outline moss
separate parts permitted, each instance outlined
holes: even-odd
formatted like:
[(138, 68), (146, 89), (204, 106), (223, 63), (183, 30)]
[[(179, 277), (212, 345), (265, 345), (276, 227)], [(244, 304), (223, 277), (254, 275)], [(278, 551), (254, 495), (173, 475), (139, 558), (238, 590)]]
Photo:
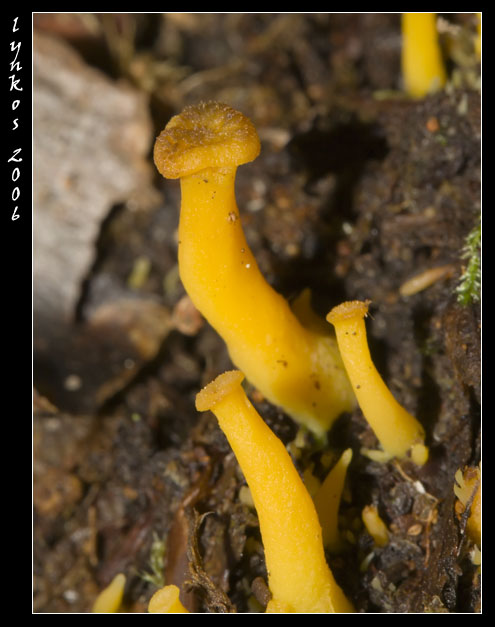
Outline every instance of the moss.
[(466, 238), (464, 247), (461, 252), (461, 258), (467, 260), (467, 265), (463, 271), (459, 284), (456, 289), (458, 302), (463, 305), (468, 305), (472, 303), (476, 303), (480, 301), (481, 282), (481, 258), (480, 254), (481, 238), (481, 219), (470, 232)]
[(155, 532), (154, 534), (150, 553), (149, 564), (150, 572), (142, 572), (140, 575), (141, 579), (152, 584), (158, 588), (165, 586), (164, 575), (165, 549), (166, 545), (165, 541), (159, 537)]

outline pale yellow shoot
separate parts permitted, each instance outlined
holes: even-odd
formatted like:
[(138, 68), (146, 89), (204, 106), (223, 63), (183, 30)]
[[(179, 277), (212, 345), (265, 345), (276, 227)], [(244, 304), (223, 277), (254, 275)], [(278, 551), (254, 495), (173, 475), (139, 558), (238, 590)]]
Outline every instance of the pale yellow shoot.
[(148, 613), (189, 613), (187, 609), (184, 607), (179, 598), (179, 594), (180, 592), (178, 587), (174, 585), (166, 585), (153, 594), (149, 602), (148, 609)]
[(212, 409), (234, 452), (246, 479), (257, 511), (265, 554), (269, 587), (272, 597), (266, 612), (298, 612), (305, 613), (352, 612), (353, 608), (336, 582), (326, 562), (323, 546), (321, 529), (313, 502), (300, 477), (285, 447), (264, 422), (248, 399), (241, 385), (244, 375), (238, 371), (230, 371), (219, 376), (196, 396), (196, 407), (200, 412)]
[(403, 13), (402, 18), (402, 69), (405, 91), (414, 98), (421, 98), (432, 92), (439, 91), (446, 84), (446, 73), (438, 38), (435, 13)]
[(93, 613), (116, 613), (120, 609), (122, 602), (126, 580), (125, 574), (119, 573), (114, 578), (110, 584), (100, 593), (94, 603), (92, 610)]
[(395, 457), (404, 458), (409, 454), (414, 462), (419, 465), (424, 464), (428, 457), (428, 450), (424, 444), (424, 431), (420, 423), (396, 401), (373, 364), (368, 346), (364, 319), (368, 311), (369, 301), (349, 301), (337, 306), (327, 315), (327, 320), (334, 325), (340, 352), (363, 414), (380, 442), (386, 454)]
[(352, 449), (346, 449), (330, 472), (329, 472), (313, 499), (322, 529), (324, 546), (331, 552), (338, 552), (342, 547), (342, 542), (338, 527), (338, 514), (348, 466), (352, 458)]
[(362, 520), (368, 532), (372, 537), (376, 546), (383, 547), (387, 545), (389, 541), (389, 533), (386, 525), (379, 515), (377, 508), (374, 505), (364, 506), (362, 513)]
[(319, 436), (323, 436), (337, 416), (354, 406), (355, 400), (333, 337), (302, 325), (285, 299), (266, 282), (246, 241), (235, 197), (235, 179), (237, 166), (252, 160), (259, 154), (260, 144), (256, 131), (248, 118), (224, 104), (210, 102), (187, 108), (172, 119), (156, 141), (154, 157), (158, 170), (167, 178), (180, 178), (182, 199), (179, 229), (179, 267), (181, 280), (193, 303), (226, 342), (233, 363), (245, 373), (247, 378), (271, 402), (280, 406), (297, 421), (309, 428)]

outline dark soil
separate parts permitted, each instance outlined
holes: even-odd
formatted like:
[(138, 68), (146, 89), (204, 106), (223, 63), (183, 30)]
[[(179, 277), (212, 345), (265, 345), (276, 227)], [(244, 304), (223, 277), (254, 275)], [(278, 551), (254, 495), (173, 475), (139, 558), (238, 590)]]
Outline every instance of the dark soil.
[[(320, 450), (309, 434), (297, 439), (299, 471), (312, 465), (321, 476), (324, 456), (352, 446), (354, 453), (341, 512), (349, 541), (346, 553), (328, 557), (333, 573), (361, 612), (480, 612), (480, 576), (471, 559), (464, 519), (455, 515), (454, 476), (457, 469), (480, 462), (480, 305), (460, 305), (455, 291), (465, 264), (460, 251), (480, 216), (480, 102), (478, 64), (463, 48), (475, 31), (475, 14), (444, 15), (444, 43), (449, 44), (450, 84), (442, 93), (415, 102), (400, 92), (400, 16), (396, 14), (275, 14), (35, 15), (35, 30), (65, 41), (116, 84), (124, 82), (146, 95), (154, 130), (148, 141), (150, 172), (153, 136), (187, 104), (214, 99), (238, 108), (252, 119), (263, 143), (260, 158), (239, 170), (237, 196), (248, 240), (267, 280), (290, 300), (306, 287), (312, 288), (314, 308), (323, 315), (345, 299), (371, 299), (368, 336), (374, 361), (396, 397), (425, 427), (431, 459), (420, 469), (407, 462), (378, 464), (358, 452), (378, 445), (359, 410), (340, 418), (330, 434), (328, 450)], [(196, 391), (231, 365), (221, 338), (189, 307), (177, 275), (176, 236), (180, 198), (178, 184), (155, 176), (146, 200), (109, 207), (95, 246), (96, 258), (82, 285), (69, 331), (71, 338), (35, 354), (34, 459), (34, 612), (89, 612), (97, 594), (118, 572), (126, 573), (125, 610), (141, 613), (160, 582), (181, 584), (186, 605), (196, 612), (261, 612), (266, 604), (266, 573), (256, 513), (238, 494), (245, 481), (212, 413), (199, 415), (193, 406)], [(135, 349), (132, 318), (126, 318), (115, 338), (84, 325), (101, 304), (111, 305), (123, 294), (138, 302), (153, 302), (167, 317), (166, 331), (159, 326), (156, 352)], [(294, 442), (298, 428), (289, 418), (250, 389), (251, 397), (266, 421), (285, 443)], [(388, 545), (378, 550), (359, 520), (364, 505), (375, 504), (392, 535)], [(70, 394), (67, 345), (75, 352), (90, 393)], [(407, 280), (441, 266), (446, 272), (407, 296), (399, 290)], [(129, 353), (139, 365), (128, 377), (105, 362), (113, 349), (120, 365)], [(149, 269), (138, 283), (128, 282), (137, 259), (147, 259)]]

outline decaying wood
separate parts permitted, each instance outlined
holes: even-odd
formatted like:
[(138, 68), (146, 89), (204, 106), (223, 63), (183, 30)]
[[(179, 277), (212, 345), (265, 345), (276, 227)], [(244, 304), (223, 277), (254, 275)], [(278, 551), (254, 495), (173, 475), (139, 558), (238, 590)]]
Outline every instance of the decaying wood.
[(70, 320), (80, 294), (81, 284), (95, 258), (95, 245), (102, 221), (114, 205), (124, 202), (138, 189), (147, 183), (148, 169), (145, 159), (152, 138), (150, 121), (143, 95), (133, 89), (113, 83), (102, 74), (86, 65), (68, 45), (42, 35), (36, 35), (34, 39), (33, 69), (34, 91), (34, 253), (34, 307), (37, 315), (52, 320)]
[(115, 293), (108, 297), (111, 301), (94, 311), (82, 327), (74, 323), (84, 284), (97, 256), (97, 243), (103, 223), (114, 206), (139, 197), (150, 187), (151, 167), (146, 157), (153, 137), (147, 101), (142, 92), (114, 82), (86, 64), (71, 47), (56, 39), (37, 34), (34, 39), (34, 293), (35, 361), (38, 372), (45, 373), (58, 392), (52, 396), (60, 405), (70, 409), (81, 396), (86, 399), (82, 407), (93, 410), (129, 381), (143, 361), (153, 357), (168, 329), (168, 313), (155, 302), (124, 299), (116, 303)]

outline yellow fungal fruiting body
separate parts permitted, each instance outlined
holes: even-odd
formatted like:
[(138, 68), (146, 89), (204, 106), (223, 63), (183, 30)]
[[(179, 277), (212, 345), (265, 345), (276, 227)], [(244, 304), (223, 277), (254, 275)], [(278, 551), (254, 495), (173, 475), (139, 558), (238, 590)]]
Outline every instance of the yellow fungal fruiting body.
[(272, 597), (267, 608), (267, 613), (290, 612), (312, 613), (317, 612), (352, 612), (353, 608), (336, 582), (325, 560), (321, 529), (314, 505), (285, 447), (264, 422), (248, 400), (241, 385), (244, 375), (238, 371), (229, 371), (218, 377), (197, 395), (196, 406), (199, 411), (213, 410), (236, 456), (250, 489), (259, 520), (268, 574), (268, 582)]
[(455, 475), (456, 484), (454, 484), (454, 491), (456, 496), (464, 509), (470, 504), (470, 512), (467, 524), (467, 531), (472, 541), (481, 548), (481, 471), (480, 467), (468, 467), (463, 471), (459, 469)]
[(264, 279), (245, 238), (235, 197), (234, 185), (237, 166), (255, 158), (261, 148), (255, 129), (249, 120), (226, 105), (215, 103), (204, 103), (194, 107), (187, 107), (182, 114), (173, 118), (157, 140), (155, 147), (155, 163), (165, 178), (181, 178), (181, 212), (179, 228), (179, 269), (182, 282), (194, 304), (226, 342), (232, 360), (269, 401), (279, 405), (297, 421), (307, 426), (321, 437), (338, 415), (354, 406), (355, 400), (341, 361), (334, 338), (303, 326), (284, 299)]
[(368, 532), (372, 537), (376, 545), (380, 547), (383, 547), (387, 545), (389, 540), (389, 533), (386, 525), (379, 515), (377, 508), (374, 505), (364, 506), (362, 513), (362, 520)]
[(420, 423), (397, 402), (381, 378), (372, 361), (368, 346), (364, 319), (368, 311), (369, 301), (350, 301), (337, 306), (327, 315), (327, 320), (334, 325), (340, 352), (363, 414), (380, 442), (386, 454), (395, 457), (404, 458), (410, 451), (411, 457), (416, 464), (421, 465), (427, 461), (428, 450), (424, 445), (424, 431)]
[(432, 92), (440, 90), (446, 84), (446, 74), (439, 43), (436, 25), (436, 13), (403, 13), (402, 18), (402, 67), (404, 86), (407, 93), (415, 98), (421, 98)]
[(92, 610), (93, 613), (116, 613), (119, 609), (121, 605), (123, 597), (126, 580), (125, 574), (119, 573), (114, 578), (110, 584), (101, 592), (94, 603)]
[(478, 484), (473, 500), (471, 507), (471, 512), (470, 516), (468, 520), (467, 527), (469, 533), (475, 543), (479, 546), (481, 546), (481, 484)]
[(475, 51), (477, 56), (480, 61), (481, 59), (482, 44), (481, 41), (481, 13), (477, 13), (477, 35), (475, 39)]
[(339, 460), (328, 474), (321, 486), (315, 495), (313, 499), (322, 529), (324, 546), (331, 552), (337, 552), (343, 547), (338, 528), (338, 515), (340, 502), (346, 476), (348, 466), (352, 458), (352, 449), (347, 449), (341, 456)]
[(190, 613), (183, 605), (179, 599), (179, 588), (174, 585), (166, 585), (153, 594), (149, 602), (148, 609), (148, 613)]

